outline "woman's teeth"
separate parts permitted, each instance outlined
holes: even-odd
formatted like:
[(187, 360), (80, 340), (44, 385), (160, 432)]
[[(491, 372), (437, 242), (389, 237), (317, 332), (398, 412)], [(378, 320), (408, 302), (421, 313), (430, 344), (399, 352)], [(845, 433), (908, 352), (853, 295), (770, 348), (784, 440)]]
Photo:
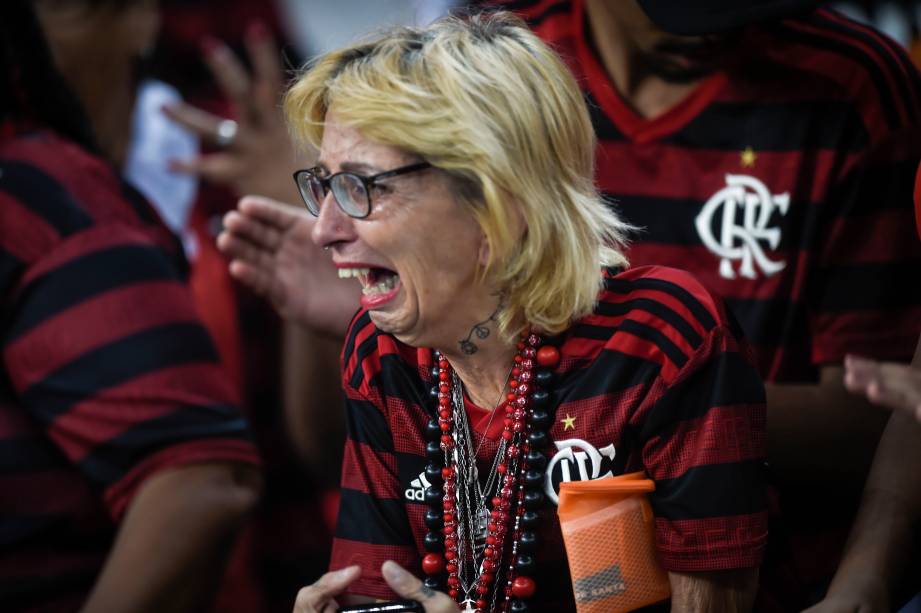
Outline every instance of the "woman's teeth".
[(395, 275), (386, 275), (378, 282), (372, 285), (363, 285), (362, 290), (363, 295), (368, 295), (384, 293), (390, 291), (395, 288), (399, 278)]
[(363, 275), (367, 276), (370, 272), (370, 268), (340, 268), (338, 271), (339, 278), (343, 278), (358, 277), (359, 275)]
[(362, 294), (367, 295), (377, 294), (391, 291), (395, 287), (399, 280), (399, 276), (394, 273), (387, 272), (374, 275), (376, 282), (372, 284), (371, 281), (372, 277), (370, 268), (339, 268), (338, 272), (339, 278), (357, 278), (362, 286)]

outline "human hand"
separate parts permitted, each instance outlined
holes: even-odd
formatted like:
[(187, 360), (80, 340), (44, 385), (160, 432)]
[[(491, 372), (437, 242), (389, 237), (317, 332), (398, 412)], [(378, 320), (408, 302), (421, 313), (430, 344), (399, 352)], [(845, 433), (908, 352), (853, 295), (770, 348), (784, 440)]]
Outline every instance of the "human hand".
[(851, 355), (847, 355), (845, 361), (844, 383), (847, 389), (853, 392), (864, 394), (870, 401), (897, 410), (909, 412), (921, 423), (921, 370), (908, 365), (889, 362), (880, 362)]
[(415, 600), (422, 604), (426, 613), (457, 613), (459, 607), (447, 594), (433, 590), (425, 586), (422, 581), (407, 571), (395, 562), (388, 560), (381, 567), (382, 574), (386, 582), (396, 594), (403, 598)]
[[(802, 613), (887, 613), (891, 610), (889, 602), (888, 592), (882, 583), (870, 577), (863, 580), (857, 578), (853, 580), (841, 581), (837, 578), (826, 596), (822, 601), (806, 610)], [(840, 589), (835, 585), (842, 585)]]
[(340, 279), (328, 255), (312, 242), (310, 235), (315, 219), (305, 210), (258, 196), (247, 196), (240, 200), (237, 210), (227, 213), (224, 218), (224, 227), (217, 240), (218, 248), (231, 259), (229, 269), (230, 275), (269, 300), (282, 317), (302, 324), (312, 329), (341, 337), (345, 334), (351, 317), (357, 309), (360, 289), (354, 280)]
[(171, 168), (176, 171), (196, 175), (216, 184), (230, 188), (240, 195), (256, 193), (284, 201), (294, 201), (298, 197), (292, 175), (295, 170), (312, 165), (305, 155), (299, 155), (289, 136), (279, 104), (279, 97), (283, 88), (283, 72), (276, 43), (263, 25), (255, 24), (247, 30), (244, 41), (253, 71), (251, 76), (229, 48), (219, 40), (207, 39), (204, 45), (205, 60), (224, 94), (232, 103), (235, 123), (184, 103), (168, 106), (163, 109), (165, 114), (199, 136), (204, 141), (223, 148), (219, 151), (188, 160), (171, 160)]
[(360, 576), (360, 565), (346, 567), (336, 571), (327, 573), (320, 577), (315, 583), (300, 589), (296, 597), (293, 613), (334, 613), (339, 610), (339, 605), (334, 598), (340, 594), (354, 581)]
[[(337, 611), (339, 606), (335, 599), (351, 583), (360, 576), (360, 567), (352, 566), (341, 570), (325, 574), (315, 583), (300, 590), (297, 596), (293, 613), (331, 613)], [(418, 601), (423, 607), (426, 613), (457, 613), (458, 607), (448, 595), (428, 588), (418, 579), (395, 562), (387, 560), (381, 567), (383, 577), (394, 592), (401, 597)]]

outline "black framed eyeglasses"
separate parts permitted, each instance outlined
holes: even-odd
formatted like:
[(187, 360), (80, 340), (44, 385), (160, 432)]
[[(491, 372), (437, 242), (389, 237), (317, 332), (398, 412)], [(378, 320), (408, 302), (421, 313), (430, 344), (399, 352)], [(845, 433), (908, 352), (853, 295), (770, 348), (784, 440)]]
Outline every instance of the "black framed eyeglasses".
[(340, 210), (354, 218), (363, 218), (369, 216), (371, 209), (371, 190), (380, 180), (422, 170), (432, 166), (426, 162), (420, 162), (368, 176), (345, 171), (324, 177), (319, 174), (323, 169), (317, 167), (295, 171), (294, 179), (308, 211), (315, 216), (319, 215), (321, 204), (331, 189)]

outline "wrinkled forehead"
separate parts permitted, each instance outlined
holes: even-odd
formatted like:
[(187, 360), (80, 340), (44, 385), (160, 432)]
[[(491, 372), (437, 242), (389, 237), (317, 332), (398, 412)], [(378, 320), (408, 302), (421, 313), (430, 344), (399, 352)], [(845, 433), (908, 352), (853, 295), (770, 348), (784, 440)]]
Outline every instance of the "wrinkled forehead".
[(418, 157), (410, 154), (396, 147), (368, 139), (356, 128), (338, 120), (333, 109), (326, 114), (318, 161), (318, 165), (334, 172), (341, 169), (372, 174), (417, 161)]

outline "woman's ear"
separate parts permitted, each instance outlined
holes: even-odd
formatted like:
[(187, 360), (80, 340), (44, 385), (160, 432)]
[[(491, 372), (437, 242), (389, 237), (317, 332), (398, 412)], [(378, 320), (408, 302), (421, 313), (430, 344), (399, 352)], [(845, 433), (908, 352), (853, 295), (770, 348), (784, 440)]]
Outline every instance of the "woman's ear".
[(485, 234), (481, 232), (478, 253), (478, 263), (481, 268), (485, 268), (489, 262), (490, 255), (491, 253), (488, 240)]

